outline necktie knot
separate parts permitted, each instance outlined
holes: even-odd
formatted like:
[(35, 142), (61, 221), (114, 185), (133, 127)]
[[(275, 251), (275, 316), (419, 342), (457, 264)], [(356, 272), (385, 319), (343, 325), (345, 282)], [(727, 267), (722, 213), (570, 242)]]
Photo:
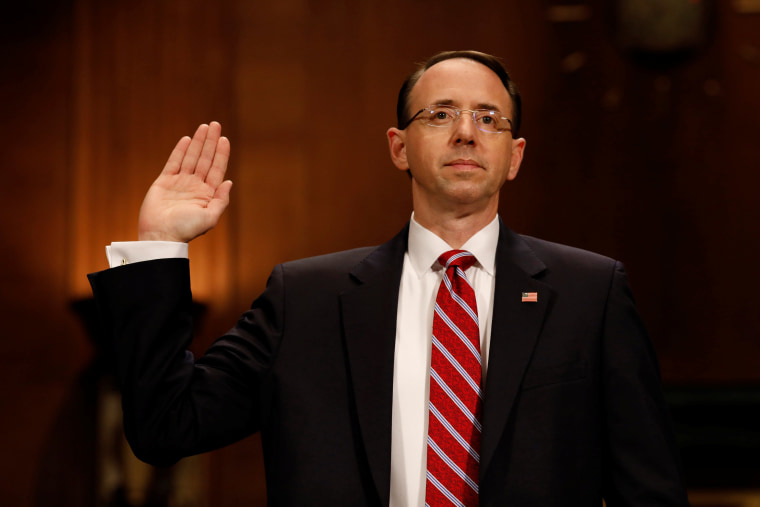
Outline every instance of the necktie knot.
[(460, 267), (462, 271), (466, 271), (470, 267), (476, 262), (476, 258), (471, 252), (463, 250), (450, 250), (440, 255), (438, 261), (445, 269), (449, 269), (451, 267)]

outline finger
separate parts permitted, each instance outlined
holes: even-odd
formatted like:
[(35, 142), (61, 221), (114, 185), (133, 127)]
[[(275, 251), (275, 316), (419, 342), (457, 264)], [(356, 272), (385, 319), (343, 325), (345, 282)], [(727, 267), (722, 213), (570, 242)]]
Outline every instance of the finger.
[(225, 137), (220, 137), (217, 142), (212, 166), (211, 167), (206, 178), (206, 182), (213, 188), (218, 187), (224, 179), (226, 173), (230, 152), (230, 141)]
[(197, 129), (181, 163), (180, 172), (190, 174), (194, 172), (203, 146), (208, 132), (208, 125), (202, 124)]
[(206, 137), (195, 169), (195, 174), (202, 180), (204, 181), (212, 165), (219, 138), (221, 134), (221, 125), (217, 122), (214, 121), (209, 124)]
[(170, 155), (163, 169), (162, 174), (166, 174), (169, 175), (178, 174), (180, 170), (180, 166), (191, 140), (190, 136), (185, 136), (180, 139)]

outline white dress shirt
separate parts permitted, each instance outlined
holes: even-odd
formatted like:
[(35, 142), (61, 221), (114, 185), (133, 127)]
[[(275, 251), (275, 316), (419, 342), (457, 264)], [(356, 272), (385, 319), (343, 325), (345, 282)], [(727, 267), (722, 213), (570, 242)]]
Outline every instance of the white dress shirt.
[[(423, 507), (425, 502), (427, 432), (430, 361), (434, 302), (443, 274), (442, 266), (436, 261), (441, 254), (452, 249), (445, 241), (416, 222), (412, 213), (409, 230), (408, 249), (405, 255), (399, 292), (394, 362), (390, 499), (390, 507)], [(495, 277), (495, 257), (499, 231), (498, 218), (494, 220), (469, 239), (461, 248), (472, 253), (478, 261), (465, 272), (474, 290), (479, 314), (482, 366), (482, 383), (485, 384), (487, 368)], [(188, 247), (186, 243), (138, 241), (134, 242), (115, 242), (106, 247), (109, 265), (115, 267), (125, 264), (161, 258), (188, 258)]]
[[(435, 300), (444, 271), (437, 259), (443, 253), (452, 249), (444, 240), (417, 223), (412, 215), (409, 232), (408, 250), (405, 254), (399, 294), (394, 362), (393, 392), (390, 507), (425, 506), (426, 465), (429, 379), (433, 317)], [(461, 248), (472, 253), (478, 261), (465, 272), (474, 290), (479, 314), (482, 366), (482, 381), (485, 385), (492, 316), (492, 305), (495, 283), (495, 257), (499, 231), (498, 218), (469, 239)]]

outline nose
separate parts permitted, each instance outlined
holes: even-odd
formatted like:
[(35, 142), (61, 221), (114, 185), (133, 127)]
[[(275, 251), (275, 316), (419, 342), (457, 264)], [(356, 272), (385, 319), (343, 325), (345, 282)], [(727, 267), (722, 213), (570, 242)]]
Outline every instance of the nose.
[(462, 109), (454, 122), (452, 134), (452, 138), (455, 144), (465, 145), (474, 144), (477, 129), (472, 112)]

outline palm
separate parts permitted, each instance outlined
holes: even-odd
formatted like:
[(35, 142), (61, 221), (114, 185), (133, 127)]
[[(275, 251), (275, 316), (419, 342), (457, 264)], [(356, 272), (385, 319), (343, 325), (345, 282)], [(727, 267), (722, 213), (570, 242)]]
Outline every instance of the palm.
[(150, 188), (142, 204), (139, 221), (139, 236), (141, 240), (159, 240), (187, 242), (213, 228), (228, 205), (232, 182), (224, 180), (230, 148), (228, 140), (221, 136), (221, 126), (213, 121), (209, 126), (201, 125), (192, 138), (185, 137), (180, 140), (170, 156), (162, 172)]

